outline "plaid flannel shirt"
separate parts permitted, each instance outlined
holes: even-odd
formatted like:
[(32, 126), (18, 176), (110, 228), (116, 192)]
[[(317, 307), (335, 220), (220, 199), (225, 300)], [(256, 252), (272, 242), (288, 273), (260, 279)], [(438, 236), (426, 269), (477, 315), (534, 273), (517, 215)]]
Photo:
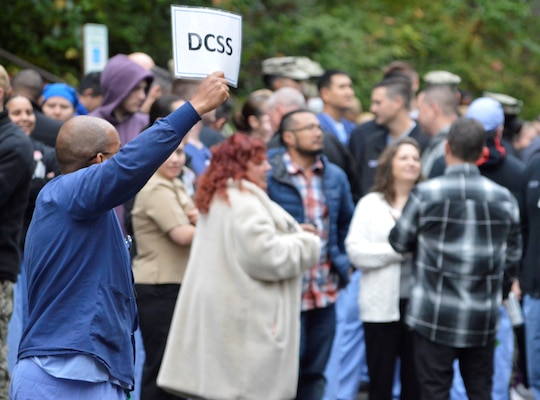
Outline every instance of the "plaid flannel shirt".
[(302, 287), (302, 311), (329, 306), (336, 301), (338, 292), (338, 279), (336, 275), (330, 273), (331, 265), (328, 256), (328, 238), (329, 224), (328, 211), (322, 186), (322, 174), (324, 166), (320, 158), (312, 167), (313, 174), (309, 179), (302, 169), (292, 161), (288, 153), (284, 153), (283, 160), (293, 183), (298, 190), (302, 197), (306, 222), (315, 224), (321, 241), (321, 255), (318, 263), (304, 273)]
[(505, 268), (513, 267), (519, 263), (522, 249), (518, 205), (516, 199), (508, 190), (481, 176), (477, 166), (470, 164), (459, 164), (448, 167), (443, 176), (423, 182), (413, 189), (401, 217), (390, 234), (389, 242), (396, 251), (402, 253), (413, 251), (415, 255), (414, 280), (406, 321), (417, 333), (437, 343), (458, 348), (484, 346), (493, 338), (496, 331), (502, 294), (502, 279)]

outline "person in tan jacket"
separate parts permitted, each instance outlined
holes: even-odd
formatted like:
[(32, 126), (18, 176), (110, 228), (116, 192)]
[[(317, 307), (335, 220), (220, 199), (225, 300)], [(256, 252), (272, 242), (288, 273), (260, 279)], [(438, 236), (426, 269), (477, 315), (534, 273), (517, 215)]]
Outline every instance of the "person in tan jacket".
[(212, 161), (197, 187), (195, 202), (200, 214), (186, 272), (174, 313), (166, 348), (157, 382), (163, 389), (185, 397), (218, 400), (252, 399), (283, 400), (295, 398), (297, 388), (299, 353), (301, 285), (302, 274), (319, 259), (320, 241), (317, 236), (302, 229), (298, 223), (266, 194), (266, 177), (270, 167), (266, 159), (266, 147), (262, 141), (242, 134), (235, 134), (214, 148)]
[[(140, 396), (141, 400), (175, 400), (181, 398), (165, 392), (157, 386), (156, 380), (164, 351), (174, 309), (189, 257), (191, 244), (195, 231), (198, 213), (184, 179), (186, 172), (186, 157), (183, 141), (150, 179), (136, 196), (131, 213), (131, 218), (136, 247), (133, 260), (133, 269), (139, 316), (139, 322), (145, 353)], [(151, 122), (164, 117), (185, 103), (180, 97), (172, 95), (164, 95), (153, 103), (150, 110), (150, 118)]]
[(182, 181), (177, 177), (185, 164), (185, 153), (181, 144), (139, 193), (136, 198), (132, 215), (135, 234), (138, 240), (138, 252), (133, 261), (133, 268), (140, 327), (146, 354), (141, 384), (141, 400), (152, 400), (158, 398), (162, 400), (178, 398), (164, 392), (156, 386), (156, 380), (165, 346), (174, 308), (189, 257), (190, 247), (194, 234), (198, 212)]

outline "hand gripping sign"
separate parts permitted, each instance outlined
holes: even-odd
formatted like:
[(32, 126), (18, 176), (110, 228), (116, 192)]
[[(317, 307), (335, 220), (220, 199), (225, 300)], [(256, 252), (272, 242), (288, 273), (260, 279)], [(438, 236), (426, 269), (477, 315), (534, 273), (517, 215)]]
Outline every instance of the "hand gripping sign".
[(237, 87), (241, 57), (242, 37), (242, 19), (241, 15), (209, 8), (194, 7), (171, 5), (173, 45), (174, 75), (179, 78), (196, 79), (202, 79), (214, 71), (223, 71), (228, 82), (232, 87)]

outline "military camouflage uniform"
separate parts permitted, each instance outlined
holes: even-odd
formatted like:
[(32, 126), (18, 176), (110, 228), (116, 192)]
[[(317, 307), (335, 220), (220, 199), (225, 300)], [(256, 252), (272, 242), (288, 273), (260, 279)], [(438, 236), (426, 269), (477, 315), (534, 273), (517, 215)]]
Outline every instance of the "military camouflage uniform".
[(0, 400), (8, 400), (9, 398), (10, 377), (8, 369), (7, 354), (7, 334), (9, 322), (13, 311), (13, 282), (6, 280), (0, 282)]

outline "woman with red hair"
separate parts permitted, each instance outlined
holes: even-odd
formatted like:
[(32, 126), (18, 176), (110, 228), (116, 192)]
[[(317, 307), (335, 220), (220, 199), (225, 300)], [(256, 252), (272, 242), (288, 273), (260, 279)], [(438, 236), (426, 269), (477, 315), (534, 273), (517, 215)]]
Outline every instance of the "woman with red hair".
[(266, 195), (266, 176), (270, 168), (266, 158), (266, 146), (261, 140), (237, 133), (213, 148), (212, 161), (198, 183), (195, 199), (200, 214), (182, 290), (178, 299), (158, 380), (158, 385), (181, 396), (212, 399), (263, 399), (272, 400), (293, 399), (296, 394), (299, 352), (301, 275), (318, 260), (320, 249), (319, 237), (302, 230), (293, 218)]

